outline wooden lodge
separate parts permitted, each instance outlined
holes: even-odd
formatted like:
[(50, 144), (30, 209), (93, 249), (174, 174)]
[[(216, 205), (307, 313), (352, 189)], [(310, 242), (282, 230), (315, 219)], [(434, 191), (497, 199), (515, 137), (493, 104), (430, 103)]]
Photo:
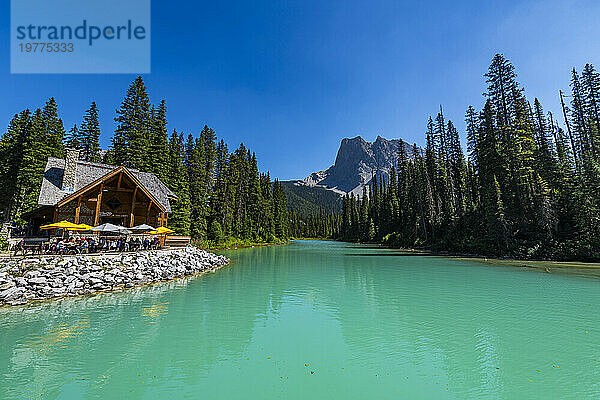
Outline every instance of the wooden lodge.
[(29, 221), (28, 235), (36, 235), (41, 225), (64, 220), (79, 224), (85, 224), (93, 226), (108, 222), (113, 224), (131, 227), (141, 224), (146, 224), (156, 227), (167, 226), (168, 216), (171, 211), (171, 202), (177, 201), (177, 196), (154, 174), (140, 171), (122, 166), (115, 166), (79, 160), (79, 150), (67, 149), (66, 159), (49, 157), (45, 169), (38, 200), (39, 208), (23, 216)]

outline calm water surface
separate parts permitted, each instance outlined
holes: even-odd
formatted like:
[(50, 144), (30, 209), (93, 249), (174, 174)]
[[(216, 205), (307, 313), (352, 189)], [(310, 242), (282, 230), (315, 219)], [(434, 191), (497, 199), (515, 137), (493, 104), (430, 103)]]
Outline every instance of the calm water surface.
[(600, 398), (600, 280), (423, 256), (333, 242), (306, 241), (283, 246), (227, 252), (233, 264), (211, 275), (117, 293), (51, 302), (16, 308), (0, 308), (0, 399), (175, 399), (179, 398), (258, 399), (511, 398)]

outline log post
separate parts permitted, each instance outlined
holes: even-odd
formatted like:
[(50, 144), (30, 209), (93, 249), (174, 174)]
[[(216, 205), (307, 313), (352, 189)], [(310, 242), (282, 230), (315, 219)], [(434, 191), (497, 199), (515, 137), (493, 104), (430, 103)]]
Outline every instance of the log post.
[(135, 201), (137, 193), (137, 186), (136, 186), (133, 193), (131, 203), (130, 218), (130, 222), (129, 227), (133, 227), (134, 225), (134, 220), (135, 216), (134, 215)]
[(75, 224), (79, 224), (80, 212), (81, 208), (82, 196), (79, 196), (75, 214)]
[(149, 219), (150, 211), (152, 203), (152, 202), (150, 199), (149, 202), (147, 209), (146, 216), (146, 224), (149, 224)]
[(101, 182), (100, 187), (99, 195), (98, 195), (96, 207), (95, 212), (94, 222), (94, 226), (100, 225), (99, 224), (100, 210), (101, 206), (103, 190), (103, 182)]

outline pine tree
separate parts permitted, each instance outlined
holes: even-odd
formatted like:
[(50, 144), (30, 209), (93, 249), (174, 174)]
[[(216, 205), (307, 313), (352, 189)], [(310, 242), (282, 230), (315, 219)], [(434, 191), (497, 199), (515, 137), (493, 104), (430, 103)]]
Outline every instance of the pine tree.
[(497, 246), (499, 252), (508, 248), (508, 227), (505, 218), (503, 201), (502, 200), (502, 196), (499, 184), (495, 176), (493, 178), (493, 196), (488, 200), (488, 204), (486, 208), (488, 212), (488, 230), (490, 237), (495, 238), (493, 245)]
[(211, 200), (212, 219), (218, 221), (222, 227), (225, 226), (225, 222), (227, 213), (227, 197), (228, 193), (227, 188), (228, 156), (228, 150), (226, 144), (221, 139), (216, 148), (215, 165), (215, 183), (213, 193)]
[(178, 197), (178, 201), (172, 205), (172, 212), (169, 218), (169, 227), (181, 235), (190, 235), (190, 204), (188, 182), (183, 161), (183, 133), (181, 136), (174, 130), (170, 138), (168, 148), (168, 167), (166, 183)]
[(79, 140), (80, 138), (80, 134), (78, 128), (76, 124), (74, 124), (74, 125), (68, 132), (65, 136), (65, 145), (66, 147), (79, 149), (80, 148), (80, 144)]
[(86, 161), (95, 162), (101, 162), (99, 139), (100, 136), (99, 113), (96, 103), (92, 102), (90, 107), (85, 113), (83, 122), (81, 125), (77, 136), (78, 140), (77, 147), (81, 149), (80, 154), (80, 158)]
[(0, 212), (3, 220), (8, 220), (16, 215), (13, 210), (16, 206), (15, 202), (18, 190), (18, 182), (19, 172), (22, 166), (24, 147), (26, 142), (26, 138), (31, 127), (31, 114), (29, 110), (25, 110), (11, 118), (7, 131), (2, 137), (0, 141), (0, 158), (2, 161), (0, 164)]
[(206, 202), (204, 179), (205, 174), (203, 170), (205, 166), (204, 158), (203, 147), (199, 139), (195, 139), (190, 156), (188, 161), (189, 165), (188, 169), (190, 198), (191, 202), (191, 208), (190, 227), (192, 237), (199, 238), (205, 238), (207, 225), (206, 222)]
[(142, 78), (139, 75), (129, 87), (126, 95), (120, 107), (117, 111), (117, 116), (115, 119), (117, 126), (112, 141), (112, 148), (114, 161), (116, 164), (138, 169), (143, 170), (148, 170), (150, 166), (150, 160), (146, 153), (149, 147), (150, 134), (152, 123), (152, 117), (150, 109), (150, 103), (147, 91)]
[(43, 147), (48, 156), (56, 157), (60, 158), (64, 156), (64, 140), (65, 132), (63, 124), (58, 114), (58, 106), (54, 98), (52, 96), (44, 106), (42, 110), (42, 126), (41, 133), (43, 136)]
[(478, 145), (479, 141), (478, 132), (478, 116), (475, 110), (472, 106), (469, 106), (466, 112), (465, 119), (466, 124), (467, 142), (467, 149), (470, 160), (477, 169), (479, 161), (478, 160), (479, 152)]
[(465, 185), (466, 173), (466, 165), (460, 142), (458, 131), (454, 126), (451, 121), (448, 121), (447, 129), (449, 141), (449, 175), (452, 189), (451, 192), (453, 197), (452, 202), (454, 205), (454, 213), (451, 218), (455, 220), (463, 215), (466, 206), (465, 199), (465, 193), (466, 189)]
[(189, 172), (190, 192), (192, 208), (191, 211), (191, 228), (192, 236), (200, 238), (205, 238), (207, 233), (208, 226), (211, 213), (209, 208), (211, 191), (214, 183), (214, 175), (216, 148), (216, 138), (214, 130), (205, 125), (199, 136), (195, 141), (192, 148), (190, 137), (188, 140), (190, 149), (185, 148), (188, 153), (191, 149), (189, 164)]
[(162, 100), (158, 108), (155, 112), (152, 112), (152, 125), (151, 130), (150, 145), (148, 153), (148, 165), (149, 171), (155, 174), (160, 179), (165, 179), (167, 172), (167, 167), (164, 161), (168, 152), (168, 135), (167, 130), (166, 107), (165, 100)]
[(591, 64), (586, 64), (583, 69), (582, 74), (583, 93), (585, 97), (585, 101), (584, 106), (589, 129), (589, 142), (592, 153), (597, 158), (600, 154), (600, 75)]
[(537, 162), (537, 166), (542, 179), (552, 187), (556, 187), (560, 185), (558, 173), (558, 167), (555, 147), (553, 143), (546, 118), (539, 100), (535, 97), (534, 104), (534, 110), (533, 110), (535, 122), (536, 153), (535, 156)]
[(515, 121), (518, 106), (518, 102), (522, 94), (522, 90), (518, 85), (516, 81), (516, 74), (514, 70), (514, 66), (501, 54), (496, 54), (493, 59), (488, 71), (485, 75), (488, 86), (486, 95), (490, 101), (490, 106), (496, 119), (495, 124), (499, 127), (511, 126)]
[(64, 129), (62, 121), (58, 115), (58, 107), (54, 98), (50, 98), (41, 110), (37, 109), (30, 118), (28, 111), (21, 114), (18, 130), (18, 136), (17, 149), (20, 160), (17, 170), (10, 173), (7, 177), (9, 181), (14, 183), (14, 189), (10, 188), (6, 217), (10, 219), (18, 218), (24, 213), (32, 210), (36, 207), (46, 162), (48, 157), (63, 157), (64, 151)]
[(34, 209), (37, 203), (43, 172), (47, 157), (52, 155), (50, 146), (51, 142), (46, 140), (50, 134), (47, 129), (44, 113), (39, 108), (32, 114), (31, 123), (25, 133), (21, 166), (17, 174), (16, 192), (11, 210), (10, 218), (14, 218), (18, 217), (23, 213)]
[(249, 160), (249, 167), (248, 202), (249, 206), (248, 208), (249, 218), (251, 225), (251, 230), (254, 236), (253, 240), (260, 240), (265, 235), (264, 228), (265, 223), (263, 213), (263, 193), (261, 187), (260, 176), (258, 168), (257, 161), (255, 154), (253, 153)]
[(571, 86), (572, 90), (571, 113), (571, 123), (574, 129), (573, 136), (573, 152), (575, 158), (583, 163), (589, 153), (589, 149), (588, 145), (590, 136), (585, 111), (585, 102), (583, 90), (578, 73), (574, 67), (572, 70)]

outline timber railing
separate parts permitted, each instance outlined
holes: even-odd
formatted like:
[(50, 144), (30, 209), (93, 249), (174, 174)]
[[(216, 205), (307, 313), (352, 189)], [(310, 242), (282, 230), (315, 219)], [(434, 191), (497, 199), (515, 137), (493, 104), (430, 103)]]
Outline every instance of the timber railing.
[(190, 244), (191, 238), (188, 236), (166, 236), (165, 245), (165, 246), (170, 247), (184, 247)]

